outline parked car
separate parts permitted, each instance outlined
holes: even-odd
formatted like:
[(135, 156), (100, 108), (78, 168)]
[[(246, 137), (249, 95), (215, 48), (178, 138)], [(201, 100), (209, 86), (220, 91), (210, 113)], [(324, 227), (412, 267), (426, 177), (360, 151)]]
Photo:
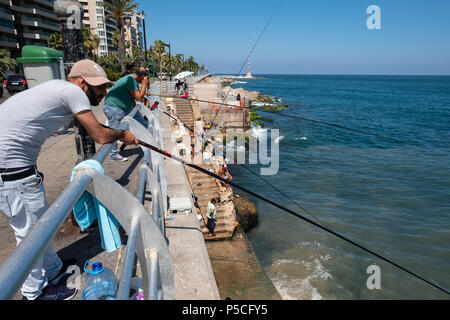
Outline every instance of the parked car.
[(9, 75), (5, 81), (6, 87), (9, 93), (16, 92), (20, 92), (25, 90), (28, 89), (28, 85), (26, 79), (23, 75), (19, 75), (17, 74), (15, 75)]

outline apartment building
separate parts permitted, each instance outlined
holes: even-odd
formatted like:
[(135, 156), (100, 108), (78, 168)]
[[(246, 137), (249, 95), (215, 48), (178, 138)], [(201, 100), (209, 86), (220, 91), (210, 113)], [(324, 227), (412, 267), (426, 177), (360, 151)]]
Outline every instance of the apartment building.
[(142, 24), (142, 20), (145, 18), (143, 14), (139, 12), (135, 12), (125, 18), (126, 23), (125, 24), (125, 41), (127, 45), (126, 50), (126, 55), (131, 55), (132, 47), (138, 47), (142, 50), (144, 50), (144, 46), (143, 33), (141, 30)]
[[(92, 33), (97, 34), (100, 38), (100, 45), (97, 54), (100, 55), (105, 55), (109, 53), (118, 51), (113, 44), (113, 34), (117, 29), (116, 22), (114, 18), (107, 16), (113, 12), (103, 7), (103, 3), (107, 2), (111, 3), (111, 1), (105, 0), (78, 0), (83, 6), (84, 11), (83, 24), (89, 27)], [(131, 46), (140, 46), (143, 50), (143, 37), (141, 29), (142, 25), (142, 15), (139, 13), (134, 13), (129, 16), (132, 19), (128, 19), (129, 25), (125, 25), (125, 38), (126, 44), (130, 44)], [(127, 54), (131, 54), (131, 48), (127, 48)]]
[(10, 50), (13, 57), (19, 57), (21, 54), (21, 48), (25, 45), (34, 45), (47, 46), (47, 41), (53, 32), (60, 31), (60, 26), (57, 21), (57, 18), (53, 11), (53, 6), (54, 0), (0, 0), (0, 48), (6, 48)]
[(116, 52), (116, 49), (113, 44), (113, 34), (116, 29), (117, 31), (116, 22), (112, 17), (108, 17), (112, 12), (103, 7), (103, 3), (107, 2), (111, 3), (111, 1), (105, 0), (78, 0), (79, 3), (82, 4), (84, 10), (83, 23), (86, 26), (90, 28), (92, 33), (98, 35), (100, 38), (100, 45), (97, 54), (100, 55), (105, 55), (112, 52)]
[[(60, 31), (60, 26), (53, 10), (54, 0), (0, 0), (0, 48), (8, 48), (14, 58), (21, 56), (21, 48), (25, 45), (33, 45), (48, 46), (47, 41), (52, 33)], [(115, 19), (107, 15), (113, 13), (103, 7), (104, 2), (112, 2), (109, 0), (78, 0), (83, 7), (84, 12), (83, 23), (91, 29), (92, 33), (97, 34), (100, 38), (100, 45), (97, 54), (102, 55), (117, 51), (113, 43), (113, 33), (117, 28)], [(143, 37), (141, 29), (142, 25), (142, 15), (138, 13), (131, 14), (131, 23), (125, 27), (126, 42), (133, 46), (140, 46), (143, 50)], [(131, 48), (127, 48), (127, 54), (131, 54)]]

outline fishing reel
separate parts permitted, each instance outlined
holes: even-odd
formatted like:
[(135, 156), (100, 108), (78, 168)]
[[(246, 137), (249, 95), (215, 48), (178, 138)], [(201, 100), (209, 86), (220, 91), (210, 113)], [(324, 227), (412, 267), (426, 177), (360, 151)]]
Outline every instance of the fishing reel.
[(147, 96), (143, 97), (147, 100), (146, 103), (146, 104), (149, 108), (152, 111), (156, 109), (158, 107), (159, 103), (158, 101), (155, 101), (151, 107), (149, 106), (150, 102), (150, 100)]
[(156, 100), (152, 106), (151, 106), (150, 110), (152, 111), (156, 109), (159, 104), (158, 100), (157, 102)]

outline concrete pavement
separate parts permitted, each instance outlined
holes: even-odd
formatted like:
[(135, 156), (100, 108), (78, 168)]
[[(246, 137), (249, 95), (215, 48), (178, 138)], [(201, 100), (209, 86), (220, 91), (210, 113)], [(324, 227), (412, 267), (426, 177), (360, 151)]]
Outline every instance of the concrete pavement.
[[(184, 169), (183, 164), (170, 159), (166, 159), (166, 169), (167, 191), (169, 198), (186, 198), (190, 199), (192, 209), (192, 213), (188, 214), (183, 213), (171, 214), (171, 220), (166, 220), (166, 234), (169, 239), (169, 250), (171, 250), (174, 267), (175, 293), (176, 299), (195, 300), (200, 299), (204, 300), (213, 299), (220, 299), (218, 290), (203, 237), (202, 231), (197, 216), (197, 212), (192, 200), (192, 192)], [(170, 152), (176, 152), (176, 156), (180, 156), (176, 147), (177, 143), (172, 138), (172, 125), (168, 116), (164, 115), (162, 119), (164, 134), (164, 148)], [(159, 107), (165, 111), (166, 106), (163, 101)]]

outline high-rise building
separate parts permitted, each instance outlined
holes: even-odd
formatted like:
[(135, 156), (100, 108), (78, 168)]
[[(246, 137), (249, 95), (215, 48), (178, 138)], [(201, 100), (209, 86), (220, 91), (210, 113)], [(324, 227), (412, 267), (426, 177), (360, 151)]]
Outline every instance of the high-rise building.
[(144, 19), (144, 15), (138, 12), (134, 12), (125, 18), (126, 23), (125, 24), (125, 31), (126, 53), (127, 55), (131, 55), (133, 47), (138, 47), (142, 50), (144, 50), (143, 34), (141, 30), (142, 24), (142, 19)]
[[(107, 16), (113, 13), (102, 6), (104, 2), (111, 3), (109, 0), (78, 0), (83, 5), (84, 11), (83, 24), (91, 29), (92, 33), (97, 34), (100, 38), (100, 45), (97, 54), (100, 55), (105, 55), (112, 52), (117, 52), (117, 48), (113, 45), (113, 34), (117, 29), (115, 18)], [(129, 44), (126, 49), (126, 54), (131, 54), (131, 49), (133, 46), (137, 46), (143, 49), (143, 35), (141, 29), (143, 16), (139, 13), (133, 13), (129, 15), (128, 25), (124, 20), (125, 30), (125, 45)]]
[[(33, 45), (48, 46), (47, 42), (52, 33), (61, 31), (56, 15), (53, 10), (54, 0), (0, 0), (0, 48), (6, 48), (10, 50), (13, 58), (21, 56), (21, 50), (24, 45)], [(113, 42), (113, 34), (117, 29), (116, 22), (114, 18), (108, 16), (111, 12), (102, 6), (104, 2), (111, 3), (111, 0), (77, 0), (84, 7), (83, 24), (91, 29), (92, 33), (97, 34), (100, 38), (100, 44), (96, 54), (103, 55), (118, 51)], [(134, 13), (131, 15), (131, 23), (125, 27), (125, 32), (126, 42), (133, 46), (137, 46), (143, 49), (143, 38), (141, 30), (142, 24), (142, 17), (140, 13)], [(127, 48), (127, 54), (131, 54), (131, 49)]]
[(9, 49), (13, 57), (19, 57), (21, 54), (21, 50), (24, 45), (33, 45), (48, 46), (47, 41), (52, 33), (60, 30), (60, 26), (57, 21), (57, 17), (53, 11), (53, 6), (54, 0), (0, 0), (0, 47)]
[(97, 54), (100, 55), (105, 55), (109, 53), (117, 51), (113, 43), (113, 34), (117, 29), (116, 22), (114, 18), (107, 16), (113, 13), (107, 9), (103, 7), (103, 2), (111, 3), (111, 1), (105, 0), (78, 0), (83, 6), (84, 11), (83, 22), (84, 25), (90, 28), (92, 33), (98, 35), (100, 38), (100, 45)]

